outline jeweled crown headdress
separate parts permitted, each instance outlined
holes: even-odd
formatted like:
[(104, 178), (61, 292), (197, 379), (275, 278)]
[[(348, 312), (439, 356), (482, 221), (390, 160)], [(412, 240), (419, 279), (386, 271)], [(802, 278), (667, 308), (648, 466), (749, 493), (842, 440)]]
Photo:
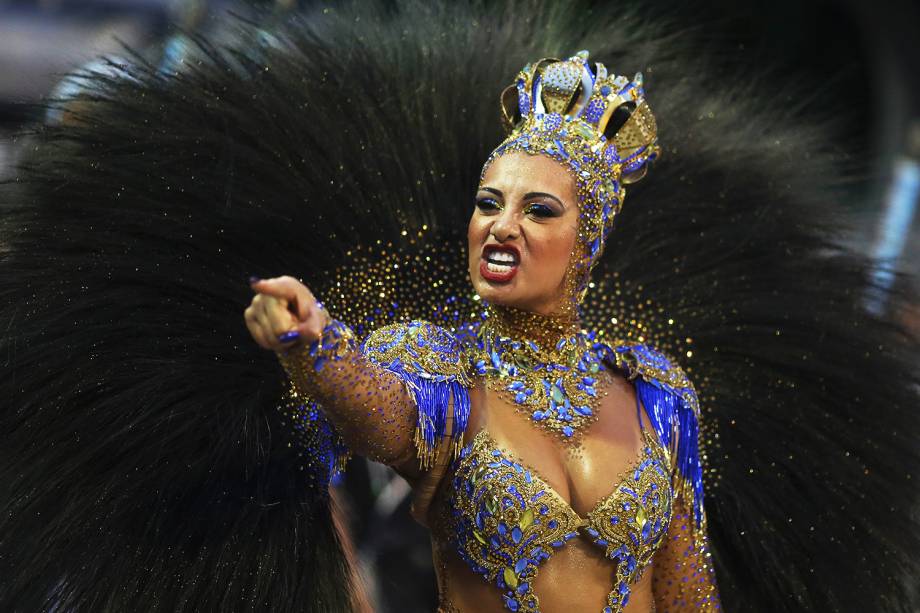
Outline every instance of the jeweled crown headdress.
[(608, 73), (604, 64), (595, 63), (593, 68), (588, 62), (588, 51), (582, 51), (566, 60), (546, 58), (523, 67), (515, 82), (502, 92), (501, 101), (505, 124), (510, 134), (493, 152), (485, 164), (483, 172), (496, 157), (512, 151), (524, 151), (531, 154), (545, 154), (568, 166), (575, 175), (580, 209), (580, 217), (577, 252), (572, 257), (568, 276), (572, 298), (576, 304), (580, 303), (586, 290), (590, 271), (602, 252), (604, 243), (625, 196), (623, 185), (637, 181), (645, 175), (649, 162), (659, 155), (656, 121), (645, 100), (642, 74), (637, 72), (632, 80)]

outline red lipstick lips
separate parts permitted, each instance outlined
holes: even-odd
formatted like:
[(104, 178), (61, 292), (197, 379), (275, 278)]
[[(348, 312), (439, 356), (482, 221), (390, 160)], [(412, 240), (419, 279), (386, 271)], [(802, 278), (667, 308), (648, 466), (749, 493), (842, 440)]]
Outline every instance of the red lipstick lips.
[(488, 281), (497, 282), (506, 282), (511, 280), (514, 276), (520, 263), (520, 253), (516, 246), (510, 245), (496, 245), (486, 245), (483, 249), (479, 268), (481, 276)]

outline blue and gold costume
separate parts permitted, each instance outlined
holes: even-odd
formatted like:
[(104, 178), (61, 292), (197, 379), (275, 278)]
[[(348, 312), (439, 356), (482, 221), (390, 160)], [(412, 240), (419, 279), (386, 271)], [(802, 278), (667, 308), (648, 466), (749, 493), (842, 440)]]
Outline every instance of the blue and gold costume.
[[(0, 467), (6, 494), (0, 498), (0, 610), (355, 612), (350, 566), (328, 495), (329, 478), (352, 452), (396, 466), (416, 482), (414, 515), (431, 526), (444, 609), (562, 609), (576, 592), (570, 555), (593, 556), (591, 609), (641, 609), (651, 583), (658, 611), (713, 609), (775, 613), (920, 610), (916, 480), (920, 470), (917, 347), (890, 318), (865, 313), (861, 297), (871, 263), (840, 241), (836, 189), (849, 169), (835, 155), (847, 145), (831, 132), (808, 82), (796, 93), (794, 74), (729, 75), (706, 59), (707, 44), (666, 19), (638, 19), (618, 3), (496, 3), (393, 0), (306, 7), (304, 16), (265, 32), (241, 23), (241, 36), (206, 45), (176, 74), (142, 61), (90, 76), (77, 121), (36, 128), (12, 180), (0, 183), (4, 227), (0, 311), (4, 321)], [(474, 187), (485, 159), (496, 149), (550, 156), (575, 174), (582, 216), (567, 287), (573, 308), (553, 342), (542, 344), (519, 327), (498, 334), (469, 288), (463, 247)], [(246, 333), (239, 312), (251, 297), (245, 279), (286, 273), (301, 277), (337, 319), (318, 344), (283, 356), (294, 387)], [(481, 422), (478, 396), (549, 450), (589, 445), (612, 412), (603, 399), (612, 381), (638, 402), (617, 404), (634, 446), (596, 480), (590, 495), (574, 490), (530, 447)], [(646, 104), (643, 78), (614, 76), (582, 55), (520, 67), (522, 60), (575, 50), (586, 43), (598, 57), (644, 71), (655, 95)], [(510, 82), (500, 101), (509, 134), (499, 131), (494, 98)], [(561, 596), (544, 585), (571, 568)]]

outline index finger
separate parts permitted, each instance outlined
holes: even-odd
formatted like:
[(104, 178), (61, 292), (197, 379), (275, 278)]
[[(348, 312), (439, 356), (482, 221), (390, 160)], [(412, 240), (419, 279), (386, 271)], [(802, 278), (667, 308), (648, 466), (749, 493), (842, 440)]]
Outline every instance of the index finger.
[(312, 293), (298, 280), (291, 277), (286, 276), (273, 279), (264, 279), (252, 284), (251, 287), (257, 292), (286, 300), (301, 321), (305, 320), (309, 312), (309, 306), (316, 302)]

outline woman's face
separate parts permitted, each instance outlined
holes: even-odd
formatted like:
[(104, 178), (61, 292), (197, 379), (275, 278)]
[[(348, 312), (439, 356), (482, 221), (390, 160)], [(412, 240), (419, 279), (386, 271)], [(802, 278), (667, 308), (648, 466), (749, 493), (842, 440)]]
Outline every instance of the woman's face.
[(468, 227), (469, 272), (474, 288), (481, 298), (490, 303), (545, 314), (556, 313), (565, 301), (564, 278), (576, 241), (579, 214), (574, 177), (565, 167), (547, 156), (512, 151), (495, 159), (488, 168), (477, 191), (475, 207)]

